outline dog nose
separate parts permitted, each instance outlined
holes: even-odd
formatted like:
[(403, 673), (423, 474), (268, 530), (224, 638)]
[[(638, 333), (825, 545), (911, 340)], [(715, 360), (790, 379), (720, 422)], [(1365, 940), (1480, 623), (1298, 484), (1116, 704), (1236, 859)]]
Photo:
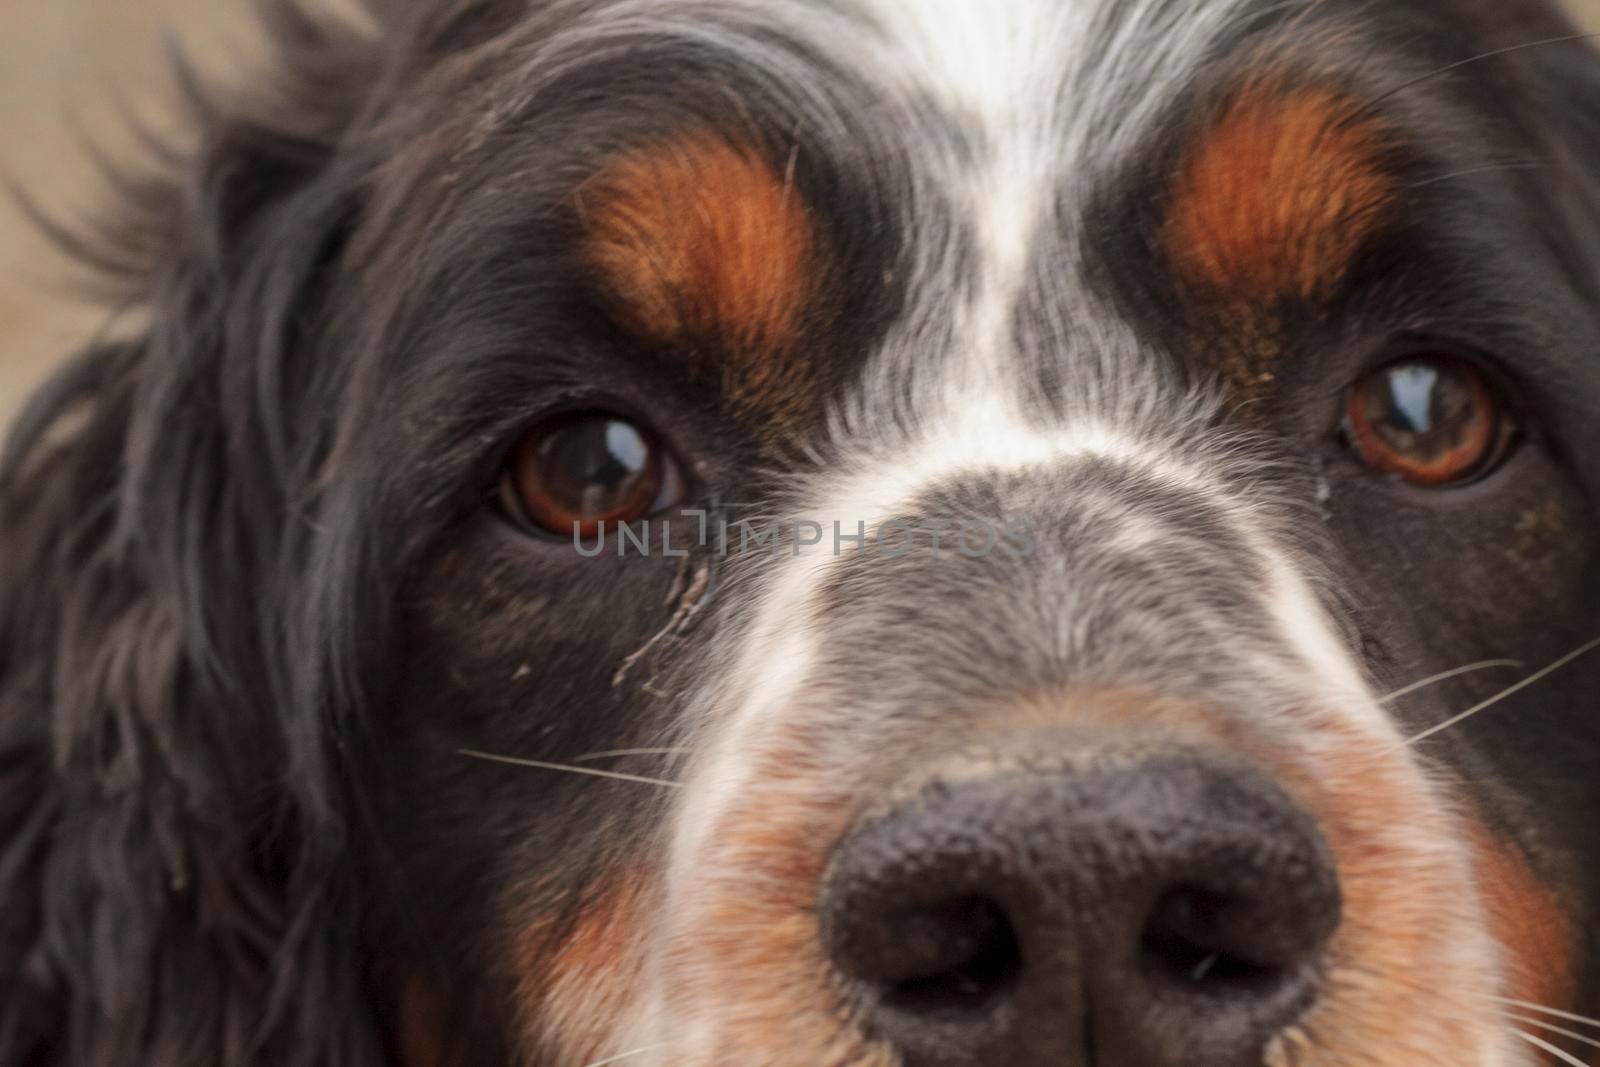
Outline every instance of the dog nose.
[(1260, 1067), (1268, 1045), (1312, 1004), (1341, 905), (1334, 862), (1313, 820), (1267, 778), (1182, 753), (1084, 771), (1027, 771), (934, 782), (888, 813), (867, 818), (830, 858), (819, 903), (824, 941), (835, 965), (866, 1006), (867, 1027), (913, 1067), (1094, 1064), (1100, 1067)]

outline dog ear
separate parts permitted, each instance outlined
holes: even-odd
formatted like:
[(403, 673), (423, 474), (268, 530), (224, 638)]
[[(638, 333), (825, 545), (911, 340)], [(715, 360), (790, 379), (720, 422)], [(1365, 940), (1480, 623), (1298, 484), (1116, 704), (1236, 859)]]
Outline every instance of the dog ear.
[(382, 1040), (361, 990), (343, 812), (320, 684), (284, 651), (306, 565), (305, 537), (329, 430), (305, 413), (336, 411), (342, 361), (316, 359), (320, 293), (353, 223), (364, 162), (346, 137), (386, 78), (382, 32), (314, 21), (288, 0), (267, 6), (278, 57), (271, 91), (227, 99), (189, 90), (197, 146), (169, 157), (162, 177), (120, 180), (121, 210), (112, 233), (70, 242), (146, 313), (142, 335), (85, 353), (39, 394), (16, 423), (0, 469), (0, 1036), (0, 1063), (379, 1063)]

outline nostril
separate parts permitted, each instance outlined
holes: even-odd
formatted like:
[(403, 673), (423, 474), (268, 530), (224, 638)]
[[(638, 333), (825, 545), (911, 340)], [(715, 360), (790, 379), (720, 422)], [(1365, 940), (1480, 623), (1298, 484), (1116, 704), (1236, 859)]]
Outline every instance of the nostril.
[(1330, 877), (1311, 884), (1283, 872), (1298, 870), (1299, 863), (1272, 864), (1279, 876), (1258, 879), (1206, 878), (1198, 883), (1179, 883), (1164, 890), (1142, 920), (1137, 947), (1137, 968), (1120, 981), (1113, 975), (1101, 978), (1096, 1003), (1102, 1010), (1098, 1046), (1110, 1063), (1260, 1065), (1266, 1044), (1289, 1028), (1314, 1002), (1326, 963), (1326, 948), (1338, 915), (1337, 890)]
[(1198, 888), (1182, 888), (1170, 891), (1159, 900), (1146, 923), (1140, 942), (1141, 963), (1148, 976), (1181, 989), (1221, 994), (1233, 991), (1254, 996), (1292, 977), (1286, 967), (1274, 961), (1263, 945), (1249, 943), (1250, 908), (1224, 895)]
[(969, 897), (924, 910), (901, 929), (920, 928), (922, 936), (910, 943), (920, 950), (906, 957), (899, 976), (887, 978), (883, 1002), (884, 1007), (917, 1016), (983, 1013), (1018, 984), (1022, 968), (1022, 956), (1015, 929), (997, 904), (983, 897)]

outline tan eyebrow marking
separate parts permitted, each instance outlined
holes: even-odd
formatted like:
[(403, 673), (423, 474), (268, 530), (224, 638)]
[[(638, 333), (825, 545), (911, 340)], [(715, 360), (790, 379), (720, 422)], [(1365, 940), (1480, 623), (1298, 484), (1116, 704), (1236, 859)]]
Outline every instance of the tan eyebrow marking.
[(1376, 118), (1364, 116), (1356, 102), (1324, 86), (1294, 87), (1257, 79), (1236, 92), (1191, 141), (1180, 162), (1164, 227), (1164, 243), (1182, 282), (1238, 300), (1266, 303), (1286, 297), (1325, 298), (1343, 277), (1361, 247), (1380, 226), (1398, 191), (1385, 163), (1389, 134)]
[(711, 131), (695, 130), (614, 156), (577, 194), (584, 228), (583, 259), (595, 274), (619, 324), (642, 338), (661, 344), (679, 346), (699, 357), (714, 357), (720, 367), (726, 398), (736, 412), (762, 420), (766, 437), (780, 436), (824, 397), (827, 381), (806, 334), (829, 321), (831, 306), (827, 257), (815, 218), (788, 171), (776, 169), (762, 153)]
[(744, 352), (786, 346), (795, 340), (807, 302), (816, 290), (814, 227), (808, 209), (791, 182), (755, 153), (708, 132), (696, 132), (622, 155), (612, 161), (580, 191), (587, 232), (586, 258), (602, 279), (626, 325), (654, 341), (673, 342), (696, 337), (713, 338)]

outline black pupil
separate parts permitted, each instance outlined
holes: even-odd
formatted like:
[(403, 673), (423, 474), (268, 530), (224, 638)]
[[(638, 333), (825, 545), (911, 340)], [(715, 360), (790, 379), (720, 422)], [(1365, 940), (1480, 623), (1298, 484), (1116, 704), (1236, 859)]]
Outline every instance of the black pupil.
[(576, 419), (546, 437), (539, 447), (539, 462), (545, 486), (562, 510), (574, 515), (601, 518), (646, 509), (652, 504), (659, 475), (652, 446), (636, 427), (626, 421), (598, 416)]

